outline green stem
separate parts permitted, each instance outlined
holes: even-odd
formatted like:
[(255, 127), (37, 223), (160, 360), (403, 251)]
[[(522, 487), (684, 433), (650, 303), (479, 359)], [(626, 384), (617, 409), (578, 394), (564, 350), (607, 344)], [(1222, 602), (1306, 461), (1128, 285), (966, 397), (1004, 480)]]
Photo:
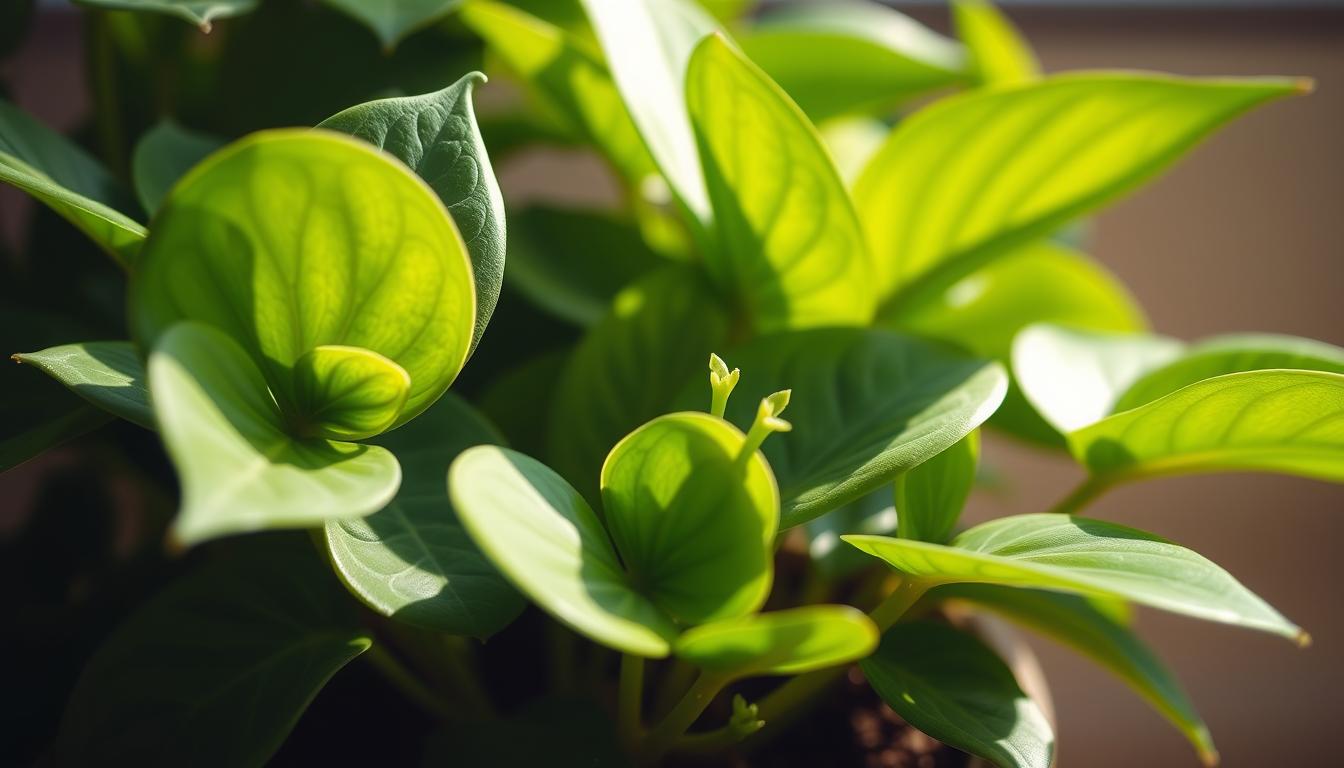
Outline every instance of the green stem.
[(698, 718), (728, 681), (724, 678), (702, 672), (690, 689), (661, 723), (657, 726), (642, 740), (637, 751), (640, 763), (646, 765), (653, 765), (661, 758), (677, 739), (681, 737)]
[(1049, 511), (1056, 514), (1075, 514), (1110, 488), (1113, 481), (1096, 476), (1090, 476), (1070, 493), (1053, 507)]
[(630, 747), (634, 746), (642, 734), (641, 712), (642, 708), (645, 664), (642, 658), (628, 654), (621, 655), (618, 695), (617, 722), (618, 732), (623, 743)]
[(741, 735), (729, 724), (714, 730), (701, 733), (685, 735), (676, 742), (675, 750), (680, 753), (711, 755), (722, 751), (736, 744), (742, 740)]
[(670, 712), (680, 698), (687, 691), (694, 681), (697, 671), (695, 667), (682, 659), (674, 657), (659, 684), (658, 691), (651, 714), (652, 716), (660, 719)]
[(391, 684), (428, 713), (442, 720), (452, 721), (457, 714), (451, 706), (422, 684), (418, 678), (394, 656), (376, 643), (365, 652), (364, 657), (377, 668)]

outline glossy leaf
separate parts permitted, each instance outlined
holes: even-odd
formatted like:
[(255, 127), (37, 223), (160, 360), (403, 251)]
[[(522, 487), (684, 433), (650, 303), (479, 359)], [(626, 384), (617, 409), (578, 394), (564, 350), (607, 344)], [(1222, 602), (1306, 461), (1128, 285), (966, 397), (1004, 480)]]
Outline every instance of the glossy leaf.
[(418, 28), (426, 26), (446, 15), (461, 4), (464, 0), (322, 0), (327, 4), (348, 14), (362, 23), (375, 33), (385, 49), (390, 50), (403, 38)]
[(1049, 768), (1054, 754), (1054, 735), (1043, 713), (1021, 689), (1007, 665), (977, 638), (949, 626), (927, 622), (899, 623), (885, 633), (877, 653), (860, 663), (865, 677), (886, 703), (910, 724), (942, 742), (987, 759), (1001, 768)]
[(688, 630), (677, 639), (674, 650), (679, 657), (701, 668), (732, 677), (764, 675), (793, 675), (849, 663), (867, 656), (877, 647), (880, 636), (876, 626), (866, 614), (850, 606), (836, 605), (813, 605), (799, 608), (749, 615), (694, 627)]
[(476, 314), (471, 350), (476, 348), (496, 305), (505, 266), (506, 235), (503, 199), (477, 123), (473, 103), (473, 89), (486, 81), (481, 73), (470, 73), (443, 90), (421, 96), (383, 99), (351, 107), (321, 122), (319, 127), (351, 134), (397, 157), (425, 181), (446, 206), (460, 232), (471, 259), (476, 296)]
[(76, 685), (63, 719), (55, 753), (59, 764), (188, 765), (214, 767), (263, 766), (279, 748), (306, 707), (333, 674), (372, 645), (347, 599), (305, 539), (249, 540), (244, 546), (191, 572), (151, 600), (121, 625), (92, 657)]
[(153, 415), (142, 362), (136, 349), (128, 342), (85, 342), (54, 347), (38, 352), (17, 354), (13, 356), (16, 361), (36, 367), (56, 380), (87, 401), (109, 413), (149, 429), (154, 429)]
[(815, 129), (802, 113), (766, 75), (730, 47), (721, 36), (706, 38), (692, 57), (687, 75), (687, 101), (700, 149), (715, 219), (713, 242), (705, 262), (717, 282), (732, 292), (759, 332), (814, 326), (866, 324), (872, 317), (875, 302), (868, 255), (848, 194)]
[(257, 6), (258, 0), (74, 0), (79, 4), (94, 7), (131, 11), (160, 13), (175, 16), (199, 27), (205, 32), (211, 31), (211, 22), (216, 19), (240, 15), (251, 11)]
[(316, 439), (302, 440), (291, 437), (256, 365), (233, 339), (213, 328), (196, 323), (181, 323), (161, 335), (149, 358), (148, 377), (156, 421), (170, 457), (177, 469), (182, 488), (182, 508), (171, 529), (178, 542), (191, 545), (216, 536), (280, 527), (308, 528), (333, 519), (363, 516), (381, 509), (393, 498), (401, 478), (397, 460), (384, 448)]
[(454, 458), (469, 446), (499, 443), (497, 433), (469, 406), (450, 392), (413, 423), (379, 438), (377, 442), (396, 456), (404, 474), (397, 497), (384, 509), (364, 518), (327, 522), (324, 539), (334, 567), (351, 591), (373, 610), (385, 616), (436, 631), (485, 638), (500, 630), (515, 618), (524, 606), (521, 597), (475, 546), (457, 518), (447, 495), (443, 474)]
[(627, 653), (654, 658), (667, 656), (678, 630), (672, 620), (631, 584), (600, 520), (576, 490), (546, 466), (518, 452), (491, 446), (478, 446), (464, 451), (452, 464), (448, 477), (449, 495), (463, 525), (483, 553), (523, 593), (558, 620), (594, 640)]
[(1055, 76), (1017, 87), (983, 90), (937, 102), (899, 125), (855, 185), (855, 205), (866, 228), (877, 271), (874, 278), (892, 313), (909, 313), (984, 264), (1012, 248), (1041, 237), (1152, 177), (1221, 125), (1263, 102), (1302, 90), (1301, 84), (1290, 80), (1200, 80), (1151, 75), (1095, 73)]
[(779, 496), (772, 472), (759, 452), (749, 451), (744, 434), (723, 420), (703, 413), (685, 412), (658, 417), (634, 431), (613, 448), (601, 471), (601, 491), (605, 523), (632, 584), (668, 615), (685, 624), (697, 624), (750, 614), (762, 607), (773, 581), (774, 538), (778, 530)]
[(744, 52), (784, 89), (815, 122), (840, 115), (875, 111), (898, 105), (925, 93), (965, 81), (965, 53), (960, 45), (932, 31), (903, 14), (877, 3), (849, 1), (820, 4), (797, 4), (767, 13), (740, 41)]
[(988, 0), (955, 0), (952, 4), (953, 18), (958, 36), (965, 45), (971, 60), (971, 70), (980, 84), (997, 86), (1010, 85), (1031, 81), (1040, 75), (1040, 67), (1028, 43), (1005, 15)]
[(950, 538), (975, 481), (980, 452), (979, 432), (972, 432), (934, 457), (897, 477), (895, 484), (895, 502), (898, 518), (898, 535), (905, 538), (941, 543)]
[(396, 424), (406, 423), (440, 396), (463, 366), (471, 340), (475, 314), (471, 268), (465, 247), (450, 217), (432, 191), (405, 167), (362, 142), (325, 131), (281, 130), (254, 134), (225, 148), (196, 167), (176, 188), (157, 217), (130, 291), (132, 331), (139, 344), (151, 349), (168, 326), (185, 319), (212, 325), (240, 344), (258, 364), (284, 414), (294, 417), (293, 364), (313, 348), (325, 345), (359, 346), (387, 357), (409, 373), (412, 387)]
[(1311, 371), (1265, 370), (1230, 374), (1198, 382), (1145, 405), (1106, 418), (1067, 436), (1073, 455), (1094, 474), (1112, 481), (1162, 475), (1225, 471), (1270, 471), (1344, 483), (1344, 374)]
[(187, 129), (170, 120), (164, 120), (152, 128), (137, 142), (132, 157), (132, 173), (137, 196), (145, 211), (152, 213), (158, 210), (174, 184), (194, 166), (225, 143), (222, 139)]
[(1057, 514), (1030, 514), (997, 519), (964, 531), (947, 546), (879, 536), (845, 536), (846, 541), (914, 578), (932, 583), (982, 583), (1070, 592), (1083, 595), (1118, 598), (1201, 619), (1249, 627), (1301, 641), (1304, 633), (1218, 566), (1190, 550), (1147, 533), (1106, 522)]
[(333, 345), (315, 347), (297, 359), (293, 367), (296, 428), (301, 435), (337, 440), (359, 440), (379, 434), (392, 425), (404, 406), (412, 383), (404, 369), (381, 355), (362, 348)]

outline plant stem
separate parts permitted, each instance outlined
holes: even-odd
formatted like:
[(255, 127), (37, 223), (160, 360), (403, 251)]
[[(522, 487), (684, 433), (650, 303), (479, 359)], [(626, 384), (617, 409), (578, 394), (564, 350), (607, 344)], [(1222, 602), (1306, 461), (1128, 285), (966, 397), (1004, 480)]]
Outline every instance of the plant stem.
[(1110, 488), (1113, 482), (1096, 476), (1091, 476), (1086, 480), (1078, 485), (1073, 491), (1050, 509), (1050, 513), (1059, 514), (1075, 514)]
[(703, 712), (728, 680), (702, 671), (694, 684), (662, 722), (651, 731), (640, 743), (637, 753), (641, 764), (650, 765), (656, 763), (678, 738), (682, 736)]
[(457, 714), (451, 706), (422, 684), (419, 679), (394, 656), (376, 643), (363, 654), (384, 676), (390, 683), (427, 712), (438, 719), (452, 721)]
[(652, 717), (660, 719), (670, 712), (680, 698), (690, 687), (696, 677), (696, 668), (682, 659), (674, 657), (669, 667), (662, 676), (651, 712)]
[(621, 656), (618, 693), (617, 724), (618, 732), (623, 743), (629, 747), (634, 747), (642, 734), (641, 712), (642, 708), (645, 664), (642, 658), (626, 653)]

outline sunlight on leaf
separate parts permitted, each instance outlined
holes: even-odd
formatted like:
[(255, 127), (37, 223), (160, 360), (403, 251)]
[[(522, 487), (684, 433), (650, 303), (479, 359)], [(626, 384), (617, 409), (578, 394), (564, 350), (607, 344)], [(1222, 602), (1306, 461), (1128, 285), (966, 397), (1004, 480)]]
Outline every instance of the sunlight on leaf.
[(143, 364), (136, 349), (130, 342), (85, 342), (54, 347), (38, 352), (17, 354), (12, 357), (19, 362), (32, 365), (60, 382), (85, 400), (114, 415), (149, 429), (155, 429)]
[(750, 615), (694, 627), (682, 634), (675, 643), (675, 654), (698, 667), (736, 678), (761, 675), (795, 675), (848, 663), (869, 656), (878, 645), (879, 633), (875, 624), (861, 611), (844, 605), (813, 605), (799, 608)]

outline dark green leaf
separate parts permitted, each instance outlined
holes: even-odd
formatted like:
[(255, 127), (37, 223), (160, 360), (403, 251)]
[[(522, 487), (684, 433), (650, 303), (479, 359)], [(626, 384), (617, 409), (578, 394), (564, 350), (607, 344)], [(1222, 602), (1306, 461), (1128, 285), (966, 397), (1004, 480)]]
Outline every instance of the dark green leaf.
[(54, 347), (38, 352), (17, 354), (12, 357), (19, 362), (32, 365), (60, 382), (76, 394), (107, 412), (149, 429), (155, 429), (143, 364), (138, 352), (130, 342), (85, 342)]
[(79, 4), (102, 8), (167, 14), (178, 17), (199, 27), (209, 33), (213, 19), (235, 16), (250, 12), (255, 8), (259, 0), (74, 0)]
[(980, 451), (979, 432), (972, 432), (949, 448), (896, 478), (895, 487), (895, 502), (898, 518), (898, 536), (941, 544), (950, 538), (975, 481)]
[(225, 143), (222, 139), (183, 128), (171, 120), (164, 120), (145, 134), (136, 145), (132, 158), (132, 171), (137, 195), (143, 208), (150, 213), (157, 211), (175, 183), (194, 166)]
[(365, 25), (375, 33), (385, 49), (390, 50), (405, 36), (416, 29), (425, 26), (442, 17), (461, 4), (464, 0), (322, 0), (328, 4), (348, 14)]

